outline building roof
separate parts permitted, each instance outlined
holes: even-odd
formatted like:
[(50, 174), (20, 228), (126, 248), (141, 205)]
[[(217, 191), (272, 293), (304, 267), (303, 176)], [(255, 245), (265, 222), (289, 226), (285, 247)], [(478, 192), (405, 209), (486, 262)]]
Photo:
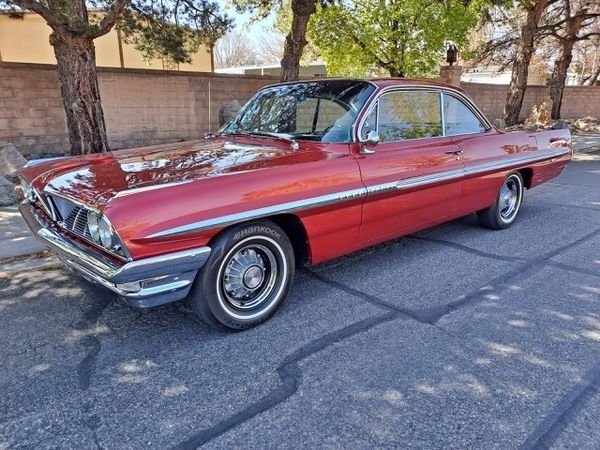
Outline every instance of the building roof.
[[(247, 70), (270, 69), (281, 69), (281, 63), (268, 63), (266, 64), (249, 65), (243, 66), (239, 66), (224, 68), (219, 68), (215, 69), (215, 73), (230, 73), (234, 74), (239, 73), (243, 73)], [(300, 67), (321, 67), (325, 65), (323, 61), (316, 61), (308, 63), (302, 63)]]

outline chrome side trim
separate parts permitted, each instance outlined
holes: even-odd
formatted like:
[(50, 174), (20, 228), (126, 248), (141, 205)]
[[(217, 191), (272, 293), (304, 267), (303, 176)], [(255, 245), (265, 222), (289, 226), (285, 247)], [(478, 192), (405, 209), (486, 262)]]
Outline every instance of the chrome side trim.
[(542, 159), (539, 155), (526, 155), (512, 159), (508, 161), (498, 161), (482, 164), (476, 166), (431, 174), (417, 177), (413, 177), (402, 180), (396, 182), (386, 183), (378, 185), (368, 186), (367, 189), (369, 195), (376, 194), (391, 190), (402, 190), (451, 180), (465, 177), (470, 175), (509, 168), (536, 161), (539, 161), (567, 154), (569, 151), (558, 149), (553, 151), (545, 153)]
[(373, 195), (392, 190), (403, 190), (430, 184), (433, 184), (450, 180), (464, 177), (465, 173), (465, 169), (459, 169), (421, 176), (408, 178), (394, 182), (370, 186), (367, 187), (368, 194)]
[(570, 149), (558, 149), (550, 151), (544, 151), (543, 155), (536, 154), (530, 155), (524, 155), (507, 160), (501, 161), (496, 161), (466, 168), (465, 171), (466, 175), (470, 175), (513, 167), (533, 162), (537, 162), (556, 157), (563, 156), (570, 153)]
[(328, 205), (345, 201), (352, 200), (396, 190), (403, 190), (465, 177), (474, 174), (497, 170), (505, 169), (533, 162), (542, 161), (570, 153), (569, 149), (557, 149), (552, 151), (545, 151), (541, 154), (527, 155), (496, 162), (482, 164), (464, 169), (463, 168), (399, 180), (386, 183), (309, 198), (270, 206), (228, 215), (211, 218), (168, 229), (152, 234), (147, 238), (157, 238), (173, 236), (215, 228), (221, 228), (237, 223), (283, 213), (289, 213)]
[(204, 230), (231, 225), (239, 222), (261, 218), (276, 214), (295, 212), (301, 210), (320, 207), (335, 203), (357, 199), (364, 197), (367, 193), (367, 188), (362, 188), (354, 189), (325, 195), (256, 209), (214, 218), (208, 219), (169, 229), (147, 236), (151, 238), (174, 236), (191, 232), (198, 232)]

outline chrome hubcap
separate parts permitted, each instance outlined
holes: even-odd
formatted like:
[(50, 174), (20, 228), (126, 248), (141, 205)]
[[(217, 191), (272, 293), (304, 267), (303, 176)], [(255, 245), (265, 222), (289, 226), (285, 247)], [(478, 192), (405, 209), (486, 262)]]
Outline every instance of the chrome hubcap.
[(227, 302), (232, 306), (238, 309), (247, 309), (259, 307), (269, 296), (275, 285), (278, 269), (277, 259), (269, 248), (261, 244), (251, 244), (243, 247), (233, 254), (225, 264), (225, 269), (222, 284), (223, 293)]
[(255, 289), (262, 283), (263, 277), (263, 268), (256, 266), (252, 266), (246, 270), (243, 276), (243, 282), (245, 286), (249, 289)]
[(511, 177), (509, 177), (505, 182), (500, 191), (499, 198), (500, 215), (505, 220), (510, 220), (516, 214), (519, 202), (520, 192), (520, 185), (519, 180)]

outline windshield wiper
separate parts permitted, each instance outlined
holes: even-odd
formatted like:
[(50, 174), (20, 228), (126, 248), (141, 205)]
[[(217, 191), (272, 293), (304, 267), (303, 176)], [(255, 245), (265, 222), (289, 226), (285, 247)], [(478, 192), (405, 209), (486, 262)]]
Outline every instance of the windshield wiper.
[(291, 136), (283, 134), (273, 132), (259, 131), (237, 131), (235, 132), (230, 132), (220, 133), (223, 135), (230, 135), (253, 136), (264, 136), (278, 138), (286, 140), (291, 141), (293, 140)]

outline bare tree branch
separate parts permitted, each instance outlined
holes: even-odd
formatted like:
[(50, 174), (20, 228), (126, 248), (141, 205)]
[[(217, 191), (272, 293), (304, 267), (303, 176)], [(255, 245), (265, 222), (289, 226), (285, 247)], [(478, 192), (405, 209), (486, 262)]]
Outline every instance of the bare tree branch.
[(58, 26), (59, 24), (58, 20), (54, 14), (43, 4), (38, 1), (34, 0), (12, 0), (16, 5), (25, 10), (29, 10), (38, 14), (45, 19), (48, 24), (53, 28)]
[(586, 40), (592, 37), (596, 36), (600, 36), (600, 32), (591, 32), (593, 33), (589, 33), (577, 37), (577, 40)]

